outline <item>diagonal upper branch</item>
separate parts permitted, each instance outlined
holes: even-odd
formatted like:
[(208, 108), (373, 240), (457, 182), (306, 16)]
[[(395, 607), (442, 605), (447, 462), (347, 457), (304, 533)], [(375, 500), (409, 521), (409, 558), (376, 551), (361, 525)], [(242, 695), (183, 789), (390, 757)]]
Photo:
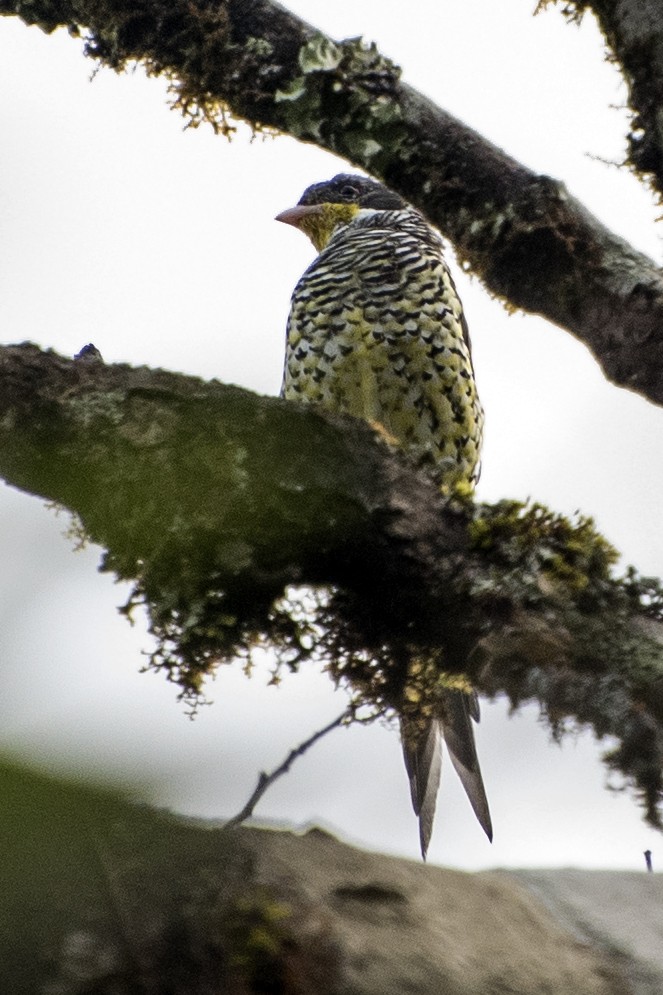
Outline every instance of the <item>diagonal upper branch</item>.
[(192, 115), (200, 114), (226, 128), (225, 109), (257, 126), (274, 128), (342, 155), (384, 181), (411, 200), (452, 240), (461, 256), (492, 292), (524, 310), (543, 315), (565, 328), (588, 345), (611, 380), (663, 404), (663, 277), (654, 263), (604, 227), (556, 181), (533, 173), (401, 81), (398, 67), (358, 39), (335, 43), (271, 0), (228, 0), (210, 6), (205, 0), (139, 0), (129, 5), (105, 0), (0, 0), (0, 13), (16, 15), (49, 31), (62, 24), (86, 33), (88, 54), (117, 69), (133, 59), (144, 62), (151, 73), (166, 73), (175, 83), (178, 105)]

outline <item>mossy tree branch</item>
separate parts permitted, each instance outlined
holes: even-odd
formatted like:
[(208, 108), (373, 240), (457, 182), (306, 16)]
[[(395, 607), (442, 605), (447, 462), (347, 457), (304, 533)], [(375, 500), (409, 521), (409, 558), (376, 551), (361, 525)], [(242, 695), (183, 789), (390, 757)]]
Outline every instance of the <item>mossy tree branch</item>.
[[(537, 698), (557, 732), (569, 717), (619, 741), (608, 760), (642, 796), (649, 821), (659, 825), (663, 758), (663, 598), (657, 583), (613, 575), (614, 552), (587, 521), (570, 522), (545, 510), (504, 502), (489, 508), (442, 497), (425, 473), (375, 435), (366, 424), (212, 382), (92, 360), (70, 361), (28, 345), (0, 349), (0, 474), (13, 486), (64, 505), (79, 517), (83, 533), (106, 548), (104, 567), (134, 584), (133, 602), (144, 602), (159, 646), (153, 658), (194, 702), (205, 676), (219, 664), (249, 651), (258, 639), (270, 644), (291, 666), (314, 656), (324, 661), (335, 678), (351, 683), (375, 709), (398, 708), (408, 675), (405, 661), (417, 657), (435, 664), (427, 678), (434, 683), (444, 674), (467, 673), (480, 692), (507, 694), (514, 703)], [(293, 585), (331, 592), (304, 611), (292, 596)]]
[[(587, 10), (591, 10), (595, 16), (611, 53), (611, 58), (619, 65), (628, 89), (628, 102), (633, 114), (631, 129), (628, 139), (628, 164), (654, 187), (660, 197), (663, 190), (663, 0), (563, 0), (563, 12), (573, 21), (580, 20)], [(541, 0), (541, 8), (561, 0)]]
[[(176, 104), (193, 120), (207, 119), (220, 129), (229, 130), (228, 112), (259, 127), (273, 128), (339, 154), (378, 177), (410, 199), (453, 241), (461, 259), (477, 274), (492, 293), (522, 309), (549, 318), (585, 342), (614, 383), (634, 389), (657, 403), (663, 403), (663, 278), (656, 264), (609, 231), (556, 181), (533, 173), (401, 81), (398, 66), (358, 39), (335, 43), (271, 0), (228, 0), (211, 5), (203, 0), (138, 0), (130, 5), (105, 0), (0, 0), (0, 14), (13, 14), (50, 32), (61, 24), (85, 35), (87, 53), (116, 70), (137, 59), (153, 74), (164, 74), (173, 81)], [(596, 2), (593, 7), (622, 7), (626, 4)]]

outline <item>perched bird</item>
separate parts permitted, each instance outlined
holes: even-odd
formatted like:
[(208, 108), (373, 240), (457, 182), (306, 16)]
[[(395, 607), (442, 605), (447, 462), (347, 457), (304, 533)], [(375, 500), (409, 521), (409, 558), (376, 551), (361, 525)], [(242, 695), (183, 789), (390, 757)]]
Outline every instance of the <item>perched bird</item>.
[[(319, 254), (301, 277), (293, 293), (289, 318), (282, 397), (361, 417), (383, 428), (386, 434), (415, 455), (425, 455), (441, 487), (472, 489), (478, 477), (483, 415), (476, 388), (467, 326), (456, 290), (444, 259), (441, 238), (418, 211), (380, 183), (357, 175), (340, 174), (329, 181), (310, 185), (297, 205), (279, 214), (277, 220), (297, 227), (309, 237)], [(477, 756), (471, 720), (480, 719), (476, 694), (450, 687), (442, 690), (429, 710), (402, 709), (401, 736), (414, 810), (418, 817), (422, 855), (425, 859), (430, 839), (441, 772), (441, 734), (481, 826), (492, 840), (491, 820)]]

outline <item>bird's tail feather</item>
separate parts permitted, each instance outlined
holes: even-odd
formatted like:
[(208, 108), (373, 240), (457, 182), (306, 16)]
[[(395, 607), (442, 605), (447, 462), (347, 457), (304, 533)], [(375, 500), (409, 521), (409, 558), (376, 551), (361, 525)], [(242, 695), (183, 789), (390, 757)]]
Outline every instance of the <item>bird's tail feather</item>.
[(401, 734), (403, 753), (410, 784), (412, 803), (415, 813), (419, 819), (419, 831), (422, 856), (425, 861), (428, 847), (432, 832), (437, 796), (440, 784), (442, 759), (439, 722), (435, 719), (431, 720), (424, 729), (418, 728), (413, 732), (409, 723), (401, 718)]
[(474, 693), (469, 695), (463, 691), (451, 690), (444, 694), (444, 717), (441, 723), (443, 736), (453, 765), (459, 776), (472, 807), (479, 822), (491, 842), (493, 835), (491, 817), (478, 759), (471, 719), (479, 720), (478, 699)]
[(446, 690), (442, 698), (439, 717), (433, 718), (423, 726), (401, 719), (401, 735), (406, 769), (409, 777), (413, 808), (419, 819), (420, 840), (422, 856), (425, 860), (432, 831), (441, 773), (441, 736), (444, 738), (452, 763), (460, 778), (476, 816), (487, 836), (492, 842), (492, 826), (489, 808), (478, 760), (471, 720), (479, 721), (479, 704), (476, 694), (457, 690)]

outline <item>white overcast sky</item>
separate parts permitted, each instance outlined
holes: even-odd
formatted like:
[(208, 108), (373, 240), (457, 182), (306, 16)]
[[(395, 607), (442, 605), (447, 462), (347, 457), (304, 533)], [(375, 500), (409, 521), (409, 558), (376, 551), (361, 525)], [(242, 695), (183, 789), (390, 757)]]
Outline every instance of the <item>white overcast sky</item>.
[[(183, 131), (181, 118), (166, 107), (165, 84), (138, 71), (119, 77), (104, 69), (90, 81), (93, 65), (81, 57), (81, 43), (61, 31), (50, 37), (5, 17), (0, 22), (0, 325), (3, 342), (31, 340), (70, 356), (92, 340), (107, 361), (158, 366), (227, 381), (273, 395), (279, 388), (289, 295), (313, 251), (299, 232), (273, 222), (275, 214), (296, 202), (305, 186), (346, 168), (344, 161), (286, 138), (254, 140), (242, 126), (231, 144), (206, 129)], [(242, 806), (259, 770), (273, 767), (291, 748), (343, 709), (344, 698), (317, 672), (288, 677), (278, 691), (226, 667), (209, 690), (214, 702), (191, 723), (161, 677), (138, 673), (150, 641), (140, 624), (132, 628), (115, 612), (126, 592), (96, 572), (99, 550), (75, 552), (63, 534), (67, 523), (35, 499), (5, 487), (0, 493), (0, 621), (3, 685), (0, 701), (0, 748), (54, 769), (128, 781), (151, 800), (185, 813), (220, 819)], [(336, 38), (365, 35), (403, 67), (404, 78), (530, 167), (561, 179), (601, 219), (652, 257), (661, 258), (652, 200), (626, 171), (604, 164), (623, 157), (625, 92), (589, 16), (579, 28), (567, 25), (555, 8), (533, 19), (534, 0), (416, 0), (406, 5), (386, 0), (298, 0), (289, 7)], [(508, 315), (479, 285), (455, 270), (471, 329), (487, 428), (480, 498), (533, 497), (560, 511), (591, 513), (607, 536), (641, 571), (663, 575), (661, 412), (641, 399), (608, 385), (583, 345), (538, 318)], [(553, 746), (533, 707), (510, 718), (504, 702), (485, 703), (478, 742), (495, 824), (495, 843), (488, 845), (447, 764), (429, 860), (469, 868), (503, 865), (565, 865), (642, 868), (645, 847), (663, 856), (663, 840), (645, 826), (631, 796), (606, 791), (600, 749), (589, 733)], [(396, 731), (379, 727), (336, 732), (298, 763), (265, 797), (256, 816), (300, 825), (318, 823), (361, 845), (416, 858), (418, 839)]]

